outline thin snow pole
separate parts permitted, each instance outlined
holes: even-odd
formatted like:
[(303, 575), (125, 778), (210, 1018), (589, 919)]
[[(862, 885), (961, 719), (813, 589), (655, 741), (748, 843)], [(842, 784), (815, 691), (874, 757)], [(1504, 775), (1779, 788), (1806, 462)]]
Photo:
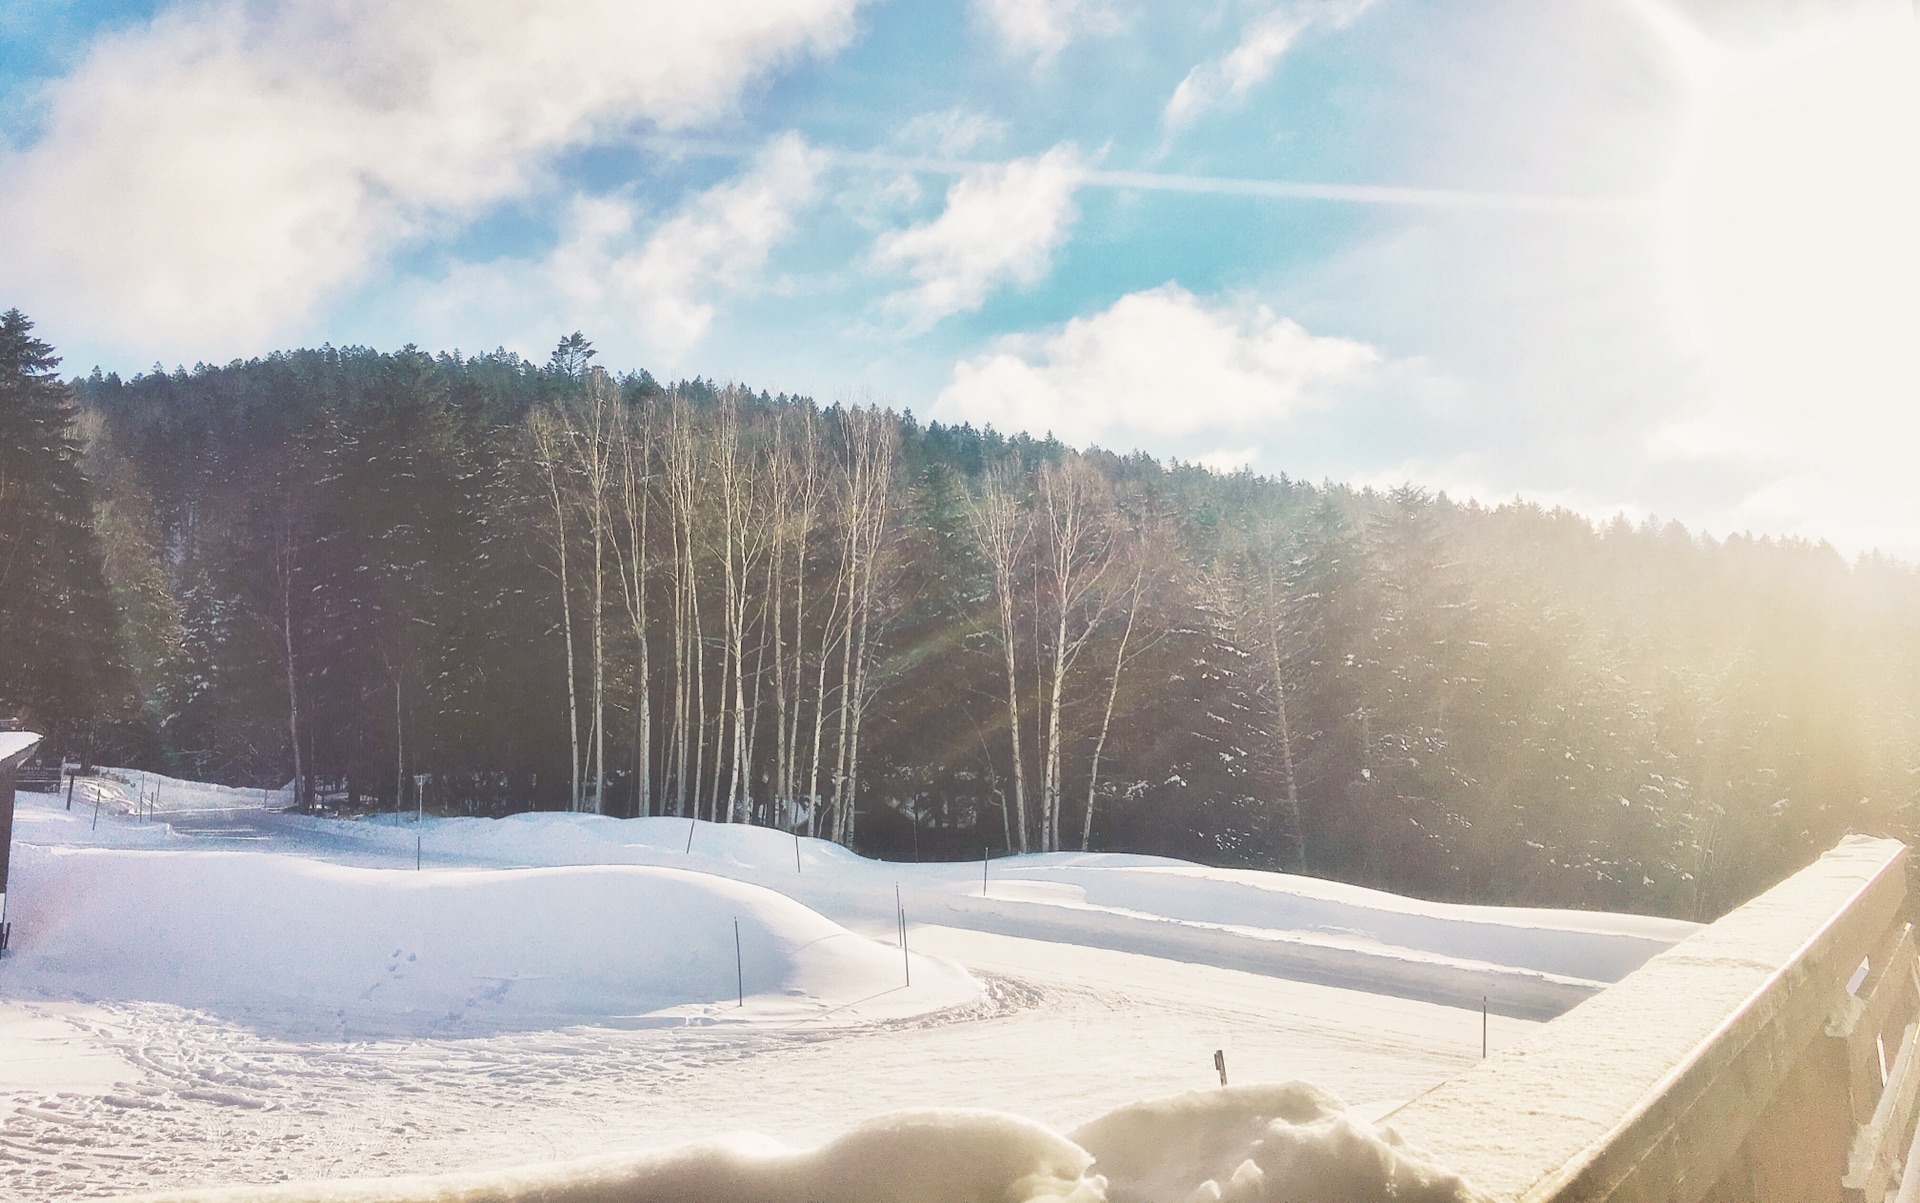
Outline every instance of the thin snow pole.
[(738, 1001), (737, 1006), (744, 1008), (744, 980), (739, 921), (736, 917), (734, 923), (734, 930), (736, 946), (736, 961)]
[(896, 882), (896, 907), (900, 947), (903, 955), (903, 968), (906, 987), (911, 987), (910, 955), (907, 942), (907, 927), (904, 909), (900, 896), (900, 887)]
[(100, 792), (96, 791), (95, 798), (95, 807), (92, 821), (91, 830), (97, 830), (97, 824), (100, 810), (101, 800), (101, 796)]
[(1220, 1084), (1224, 1089), (1228, 1084), (1228, 1080), (1223, 1050), (1216, 1049), (1214, 1053), (1214, 1064), (1219, 1076)]
[(77, 776), (78, 765), (74, 765), (67, 772), (66, 810), (71, 811), (73, 791)]
[(689, 833), (687, 839), (686, 850), (686, 854), (690, 855), (691, 851), (691, 845), (693, 841), (695, 826), (697, 822), (697, 818), (690, 818), (689, 823)]
[(793, 832), (796, 869), (798, 875), (801, 871), (801, 842), (797, 826)]
[(1483, 994), (1483, 1029), (1482, 1052), (1483, 1060), (1488, 1056), (1488, 1016), (1487, 998)]
[(416, 871), (421, 870), (422, 850), (422, 837), (420, 833), (416, 831)]
[(988, 880), (989, 848), (983, 844), (982, 863), (982, 899), (986, 898), (988, 891)]

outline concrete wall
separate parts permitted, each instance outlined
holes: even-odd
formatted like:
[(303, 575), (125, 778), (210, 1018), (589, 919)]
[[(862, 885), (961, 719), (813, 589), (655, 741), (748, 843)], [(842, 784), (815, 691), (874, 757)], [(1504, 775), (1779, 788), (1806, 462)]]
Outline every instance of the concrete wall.
[(16, 776), (19, 766), (40, 742), (40, 735), (28, 732), (0, 732), (0, 956), (5, 953), (8, 942), (9, 922), (6, 918), (6, 898), (14, 817)]
[(1906, 847), (1895, 841), (1850, 837), (1800, 873), (1679, 944), (1503, 1053), (1402, 1108), (1388, 1119), (1403, 1136), (1501, 1201), (1865, 1200), (1884, 1203), (1907, 1155), (1920, 1079), (1917, 966), (1911, 930), (1904, 921)]

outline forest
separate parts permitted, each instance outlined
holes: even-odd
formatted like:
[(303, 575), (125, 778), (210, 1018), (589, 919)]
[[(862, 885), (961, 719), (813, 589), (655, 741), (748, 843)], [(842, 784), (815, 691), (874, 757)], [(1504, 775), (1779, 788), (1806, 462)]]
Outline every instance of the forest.
[(1920, 573), (1876, 553), (1849, 561), (1824, 542), (1696, 535), (1676, 523), (1458, 500), (1410, 484), (1385, 491), (1238, 473), (915, 419), (909, 409), (604, 370), (580, 333), (540, 364), (514, 355), (320, 347), (218, 366), (62, 378), (56, 353), (16, 309), (0, 317), (0, 715), (49, 734), (48, 748), (78, 760), (277, 789), (307, 808), (494, 816), (533, 809), (692, 817), (795, 829), (886, 858), (959, 859), (1026, 851), (1126, 851), (1307, 873), (1449, 900), (1590, 907), (1709, 919), (1755, 894), (1851, 830), (1912, 838), (1920, 808)]

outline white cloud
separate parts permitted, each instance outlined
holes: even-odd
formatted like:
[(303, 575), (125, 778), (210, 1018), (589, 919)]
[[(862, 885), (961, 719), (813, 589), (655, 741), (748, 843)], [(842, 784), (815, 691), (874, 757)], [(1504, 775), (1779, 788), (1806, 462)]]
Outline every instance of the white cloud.
[(1206, 112), (1241, 102), (1250, 90), (1267, 80), (1300, 35), (1314, 26), (1344, 28), (1370, 6), (1374, 0), (1298, 0), (1271, 9), (1244, 25), (1237, 45), (1226, 54), (1195, 66), (1179, 84), (1163, 109), (1163, 122), (1170, 128), (1185, 128)]
[(243, 349), (286, 330), (324, 300), (365, 279), (388, 253), (411, 238), (455, 227), (485, 207), (528, 192), (553, 154), (640, 121), (681, 129), (724, 113), (747, 81), (794, 57), (831, 51), (850, 37), (857, 0), (713, 0), (695, 5), (631, 0), (413, 0), (403, 5), (374, 0), (178, 3), (141, 28), (100, 38), (75, 71), (49, 88), (45, 132), (35, 144), (0, 157), (0, 224), (22, 233), (0, 265), (0, 285), (36, 315), (134, 346), (164, 350), (190, 340), (198, 351)]
[(791, 232), (793, 211), (814, 197), (820, 157), (791, 134), (764, 151), (756, 167), (743, 178), (711, 189), (687, 209), (654, 232), (636, 253), (621, 256), (607, 265), (606, 275), (623, 308), (634, 314), (643, 341), (672, 361), (704, 335), (714, 317), (713, 294), (743, 291), (757, 279), (771, 249)]
[(955, 158), (969, 154), (982, 146), (999, 142), (1006, 133), (1007, 123), (982, 113), (955, 108), (920, 114), (903, 124), (893, 138), (894, 143), (913, 153)]
[(924, 327), (948, 315), (978, 308), (992, 290), (1004, 284), (1035, 285), (1050, 271), (1053, 251), (1065, 240), (1075, 219), (1074, 195), (1086, 172), (1085, 158), (1071, 144), (1062, 144), (1039, 156), (972, 169), (949, 188), (943, 213), (931, 222), (883, 235), (875, 244), (874, 263), (884, 270), (901, 271), (917, 281), (917, 286), (892, 297), (889, 304), (908, 315), (915, 327)]
[(1104, 34), (1114, 32), (1119, 26), (1118, 19), (1104, 0), (975, 0), (976, 11), (993, 29), (1010, 52), (1032, 58), (1037, 66), (1049, 62), (1082, 33)]
[[(750, 292), (759, 284), (770, 252), (792, 232), (795, 211), (815, 200), (822, 156), (792, 133), (769, 144), (745, 173), (686, 200), (674, 214), (648, 227), (638, 206), (622, 196), (575, 196), (557, 245), (545, 257), (460, 265), (440, 280), (416, 282), (405, 291), (405, 310), (446, 340), (472, 342), (474, 336), (528, 349), (542, 347), (557, 330), (581, 328), (606, 351), (641, 356), (657, 369), (677, 370), (713, 324), (719, 299)], [(529, 318), (544, 323), (539, 330), (527, 329)]]
[(1314, 335), (1262, 305), (1244, 302), (1207, 303), (1173, 283), (1126, 296), (1101, 313), (1072, 320), (1056, 332), (1008, 338), (996, 350), (956, 363), (952, 381), (937, 398), (930, 415), (942, 421), (990, 424), (1003, 431), (1049, 432), (1074, 445), (1097, 443), (1119, 450), (1140, 448), (1213, 462), (1250, 463), (1260, 451), (1243, 440), (1271, 436), (1279, 425), (1307, 410), (1331, 405), (1349, 387), (1364, 382), (1382, 360), (1376, 349), (1358, 341)]

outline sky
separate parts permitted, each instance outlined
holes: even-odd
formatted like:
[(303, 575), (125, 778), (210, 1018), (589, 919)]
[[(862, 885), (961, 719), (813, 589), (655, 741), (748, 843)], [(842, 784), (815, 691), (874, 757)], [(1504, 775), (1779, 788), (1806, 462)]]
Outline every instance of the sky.
[(815, 0), (7, 0), (0, 20), (0, 305), (23, 308), (76, 372), (214, 363), (319, 343), (546, 354), (578, 328), (608, 366), (837, 399), (873, 399), (932, 418), (1267, 473), (1567, 506), (1596, 517), (1674, 518), (1704, 532), (1791, 535), (1920, 559), (1920, 32), (1909, 0)]

